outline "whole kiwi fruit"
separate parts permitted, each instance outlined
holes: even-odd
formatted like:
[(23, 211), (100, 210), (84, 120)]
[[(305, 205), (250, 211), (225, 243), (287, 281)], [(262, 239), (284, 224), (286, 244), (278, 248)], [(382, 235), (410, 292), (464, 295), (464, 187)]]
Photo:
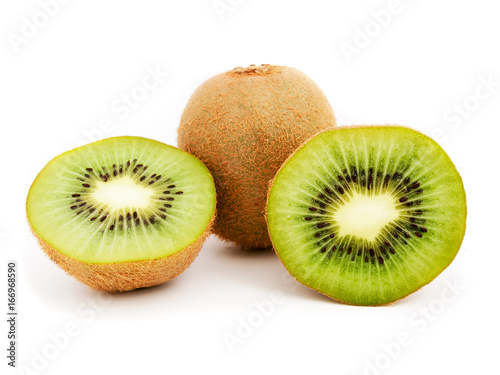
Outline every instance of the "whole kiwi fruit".
[(178, 131), (178, 147), (199, 158), (208, 168), (214, 177), (217, 194), (217, 215), (214, 226), (214, 233), (225, 240), (233, 242), (245, 248), (259, 248), (271, 246), (264, 214), (268, 185), (282, 164), (293, 151), (308, 138), (322, 130), (337, 126), (334, 113), (324, 93), (309, 77), (296, 69), (284, 66), (266, 65), (252, 65), (245, 68), (239, 67), (211, 78), (205, 82), (193, 93), (184, 110)]

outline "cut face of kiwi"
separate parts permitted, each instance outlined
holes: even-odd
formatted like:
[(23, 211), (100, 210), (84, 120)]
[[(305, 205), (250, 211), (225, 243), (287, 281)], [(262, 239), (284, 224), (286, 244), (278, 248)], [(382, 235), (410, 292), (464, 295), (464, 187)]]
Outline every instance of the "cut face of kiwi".
[(194, 259), (208, 233), (215, 211), (215, 186), (210, 172), (197, 158), (183, 151), (152, 140), (135, 137), (116, 137), (93, 143), (62, 154), (49, 162), (39, 174), (31, 187), (27, 200), (28, 220), (42, 247), (56, 263), (79, 280), (97, 289), (112, 291), (121, 291), (160, 284), (183, 272)]
[(274, 179), (268, 196), (267, 219), (270, 234), (275, 250), (290, 273), (303, 284), (337, 300), (356, 305), (380, 305), (403, 298), (430, 282), (450, 264), (459, 250), (465, 232), (466, 202), (462, 181), (452, 162), (439, 145), (425, 135), (404, 127), (386, 126), (341, 128), (320, 133), (296, 151), (284, 164)]

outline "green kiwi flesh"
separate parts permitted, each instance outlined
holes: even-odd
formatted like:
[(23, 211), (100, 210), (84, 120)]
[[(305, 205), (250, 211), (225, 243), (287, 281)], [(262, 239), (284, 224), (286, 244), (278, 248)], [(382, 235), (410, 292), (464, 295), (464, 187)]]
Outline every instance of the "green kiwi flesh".
[(322, 132), (308, 141), (286, 160), (271, 184), (267, 205), (267, 224), (274, 248), (287, 270), (301, 283), (336, 300), (355, 305), (381, 305), (403, 298), (427, 284), (442, 272), (455, 258), (464, 236), (466, 219), (466, 200), (462, 181), (454, 165), (443, 149), (429, 137), (408, 128), (396, 126), (338, 128)]
[[(29, 222), (43, 249), (66, 271), (94, 288), (111, 291), (132, 289), (161, 283), (183, 271), (195, 257), (209, 231), (215, 212), (215, 186), (210, 172), (197, 158), (181, 150), (150, 139), (135, 137), (115, 137), (96, 142), (59, 155), (47, 164), (35, 179), (27, 198), (27, 213)], [(188, 248), (189, 256), (179, 255)]]

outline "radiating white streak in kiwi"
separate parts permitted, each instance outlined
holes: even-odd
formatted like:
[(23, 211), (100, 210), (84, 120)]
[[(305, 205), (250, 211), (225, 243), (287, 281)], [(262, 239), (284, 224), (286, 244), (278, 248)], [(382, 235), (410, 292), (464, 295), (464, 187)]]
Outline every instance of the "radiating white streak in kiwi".
[[(413, 260), (414, 255), (409, 253), (404, 246), (408, 245), (402, 245), (399, 241), (395, 241), (392, 235), (386, 231), (389, 235), (388, 237), (384, 232), (381, 236), (383, 240), (388, 242), (395, 250), (397, 254), (391, 254), (390, 261), (394, 267), (398, 268), (399, 275), (409, 281), (409, 276), (411, 272), (412, 267), (414, 267)], [(387, 267), (388, 271), (390, 271), (392, 267)], [(398, 259), (398, 261), (394, 261), (393, 257)], [(404, 256), (401, 255), (404, 254)]]
[[(322, 171), (320, 171), (316, 172), (316, 169), (312, 169), (312, 171), (316, 176), (319, 179), (323, 182), (324, 186), (329, 187), (332, 191), (336, 189), (331, 185), (330, 181), (326, 181), (323, 177), (324, 176), (328, 176), (332, 177), (327, 164), (325, 164), (323, 159), (321, 159), (315, 150), (311, 150), (311, 153), (315, 158), (320, 165), (322, 169)], [(331, 161), (331, 157), (328, 151), (327, 151), (322, 154), (326, 154)], [(321, 187), (317, 186), (316, 188), (321, 191), (323, 190)], [(343, 201), (345, 201), (344, 197), (340, 196), (339, 198)], [(337, 176), (334, 176), (338, 183), (340, 183), (338, 180)], [(321, 172), (323, 173), (318, 173)]]

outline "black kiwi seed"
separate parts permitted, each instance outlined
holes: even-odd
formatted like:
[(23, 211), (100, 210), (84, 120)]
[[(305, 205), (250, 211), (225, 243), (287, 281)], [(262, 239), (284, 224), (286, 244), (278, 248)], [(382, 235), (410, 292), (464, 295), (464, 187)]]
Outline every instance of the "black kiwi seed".
[(309, 210), (313, 212), (317, 211), (317, 208), (313, 207), (309, 207)]
[(403, 203), (407, 201), (409, 199), (405, 196), (401, 197), (401, 199), (400, 197), (399, 202)]

